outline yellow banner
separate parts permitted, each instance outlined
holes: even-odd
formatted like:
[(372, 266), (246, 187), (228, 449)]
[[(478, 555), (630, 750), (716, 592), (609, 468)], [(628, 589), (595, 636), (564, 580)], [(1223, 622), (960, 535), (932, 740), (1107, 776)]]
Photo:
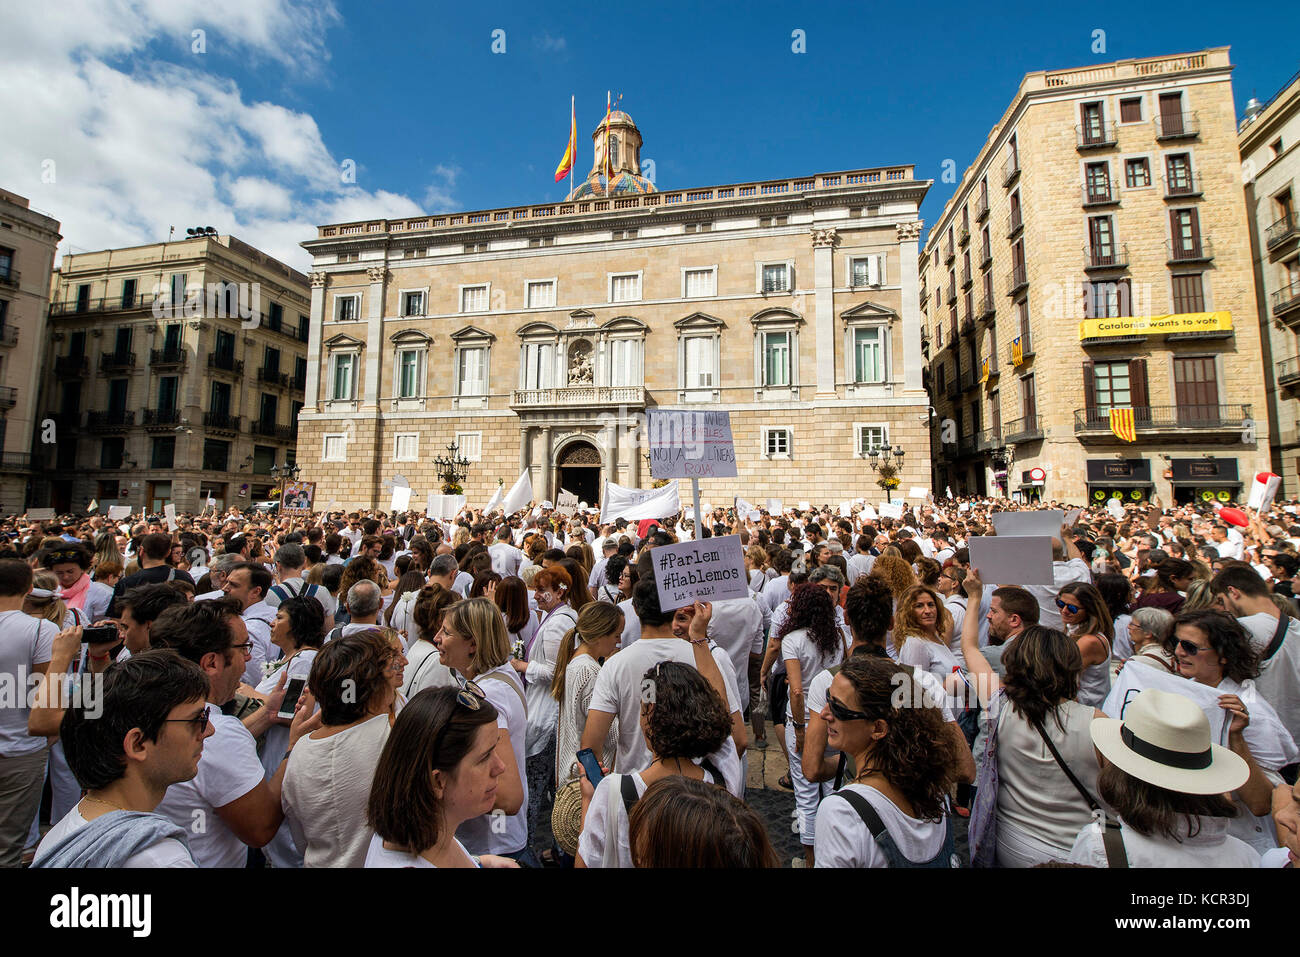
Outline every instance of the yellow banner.
[(1012, 340), (1011, 349), (1011, 360), (1013, 367), (1017, 367), (1024, 362), (1022, 341), (1021, 343), (1021, 337), (1017, 337)]
[(1079, 340), (1098, 337), (1133, 335), (1154, 335), (1174, 333), (1216, 331), (1229, 331), (1233, 328), (1231, 314), (1228, 310), (1207, 313), (1173, 314), (1138, 317), (1119, 317), (1083, 320), (1079, 325)]

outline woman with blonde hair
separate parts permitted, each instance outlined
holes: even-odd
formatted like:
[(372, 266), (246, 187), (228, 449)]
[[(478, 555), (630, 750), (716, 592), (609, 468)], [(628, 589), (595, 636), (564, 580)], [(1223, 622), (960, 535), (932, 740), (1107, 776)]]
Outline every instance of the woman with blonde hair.
[(918, 583), (910, 564), (897, 551), (891, 552), (891, 545), (876, 559), (869, 574), (884, 580), (889, 587), (897, 605), (904, 594)]
[[(511, 646), (502, 615), (496, 605), (486, 597), (460, 601), (448, 608), (435, 641), (443, 664), (456, 672), (469, 686), (497, 709), (498, 740), (494, 753), (507, 767), (499, 778), (493, 811), (465, 821), (455, 835), (471, 854), (500, 854), (532, 867), (539, 864), (529, 845), (527, 822), (528, 788), (524, 772), (526, 764), (524, 750), (528, 727), (524, 690), (510, 665)], [(496, 812), (503, 812), (505, 820), (501, 822)]]
[[(1222, 604), (1218, 600), (1210, 585), (1210, 577), (1202, 577), (1198, 574), (1187, 588), (1186, 599), (1180, 608), (1180, 613), (1185, 612), (1209, 610), (1223, 610)], [(1203, 561), (1192, 563), (1203, 565)]]
[(963, 666), (949, 646), (953, 625), (953, 616), (937, 591), (929, 586), (919, 584), (907, 590), (898, 602), (893, 632), (893, 639), (899, 663), (930, 673), (942, 682)]
[(57, 594), (59, 584), (58, 579), (54, 572), (43, 569), (34, 571), (32, 587), (28, 595), (24, 598), (22, 610), (27, 615), (52, 622), (61, 630), (77, 624), (76, 617)]
[(1110, 661), (1114, 636), (1114, 621), (1104, 600), (1095, 586), (1087, 583), (1071, 582), (1061, 588), (1055, 600), (1068, 634), (1077, 641), (1082, 659), (1083, 669), (1080, 676), (1078, 700), (1081, 704), (1100, 707), (1110, 690)]
[(751, 593), (756, 596), (761, 593), (768, 580), (766, 573), (771, 564), (767, 551), (760, 545), (755, 544), (748, 547), (745, 552), (745, 562), (749, 575), (749, 586)]
[[(555, 675), (551, 687), (551, 695), (560, 703), (557, 727), (556, 780), (559, 784), (577, 776), (573, 768), (597, 677), (604, 662), (617, 651), (624, 624), (624, 613), (616, 604), (598, 601), (587, 604), (579, 614), (575, 626), (563, 637), (555, 665)], [(617, 747), (617, 716), (615, 718), (598, 757), (604, 767), (613, 768)]]
[(567, 546), (565, 550), (566, 557), (578, 563), (589, 576), (594, 563), (594, 555), (589, 544), (584, 541)]

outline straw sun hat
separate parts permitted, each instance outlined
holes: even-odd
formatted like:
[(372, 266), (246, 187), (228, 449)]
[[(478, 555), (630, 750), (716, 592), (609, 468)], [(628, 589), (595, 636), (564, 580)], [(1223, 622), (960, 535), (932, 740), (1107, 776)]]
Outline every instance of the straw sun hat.
[(1242, 786), (1250, 776), (1246, 761), (1225, 747), (1212, 743), (1208, 718), (1196, 702), (1181, 695), (1152, 688), (1140, 692), (1128, 703), (1123, 719), (1097, 718), (1090, 724), (1091, 735), (1097, 749), (1107, 760), (1134, 777), (1165, 790), (1188, 794), (1210, 794), (1230, 792)]

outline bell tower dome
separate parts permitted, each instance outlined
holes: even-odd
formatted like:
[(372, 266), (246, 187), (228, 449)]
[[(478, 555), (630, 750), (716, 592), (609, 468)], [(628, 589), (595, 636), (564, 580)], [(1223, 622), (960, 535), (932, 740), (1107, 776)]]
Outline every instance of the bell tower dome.
[[(620, 109), (610, 113), (608, 138), (603, 118), (593, 133), (593, 166), (587, 177), (566, 198), (572, 200), (584, 197), (627, 194), (643, 194), (657, 191), (655, 185), (641, 175), (640, 156), (642, 137), (631, 117)], [(606, 184), (606, 146), (607, 142), (610, 162), (610, 182)]]

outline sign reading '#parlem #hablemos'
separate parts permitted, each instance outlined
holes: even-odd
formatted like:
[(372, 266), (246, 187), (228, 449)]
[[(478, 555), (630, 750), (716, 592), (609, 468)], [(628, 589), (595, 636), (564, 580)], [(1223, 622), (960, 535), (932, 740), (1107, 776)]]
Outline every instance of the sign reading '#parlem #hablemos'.
[(744, 556), (739, 534), (684, 542), (652, 548), (650, 555), (654, 569), (661, 607), (666, 610), (679, 608), (699, 600), (713, 602), (742, 598), (748, 596), (748, 578), (744, 565)]
[(738, 476), (729, 413), (673, 410), (652, 410), (647, 412), (647, 430), (650, 449), (650, 464), (651, 474), (654, 479), (732, 477)]

